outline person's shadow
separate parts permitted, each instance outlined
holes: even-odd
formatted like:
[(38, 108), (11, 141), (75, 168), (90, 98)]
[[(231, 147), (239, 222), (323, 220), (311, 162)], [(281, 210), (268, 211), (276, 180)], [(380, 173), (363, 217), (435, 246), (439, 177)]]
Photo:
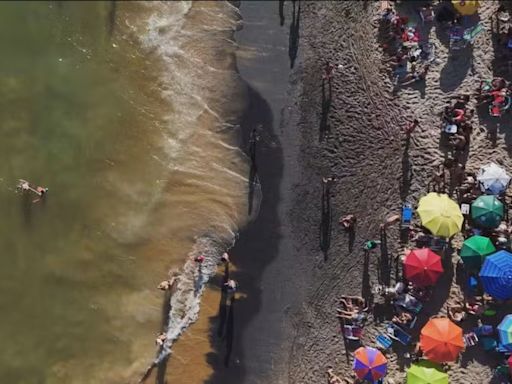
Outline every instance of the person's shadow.
[(279, 10), (280, 26), (283, 26), (285, 21), (284, 10), (284, 1), (286, 0), (279, 0)]
[(328, 119), (328, 115), (331, 107), (332, 85), (330, 77), (327, 81), (328, 83), (328, 90), (326, 93), (325, 84), (326, 80), (322, 78), (322, 94), (321, 111), (321, 115), (319, 131), (319, 141), (322, 141), (325, 137), (329, 130)]
[(290, 62), (290, 68), (293, 68), (297, 55), (299, 43), (300, 18), (300, 0), (298, 2), (297, 13), (296, 10), (296, 0), (292, 0), (293, 5), (292, 16), (292, 21), (290, 25), (289, 42), (289, 53), (288, 51)]
[(234, 318), (235, 298), (235, 294), (233, 293), (230, 303), (229, 308), (227, 320), (226, 333), (226, 352), (224, 362), (225, 367), (228, 367), (232, 351), (234, 336)]
[(328, 183), (323, 182), (322, 185), (321, 213), (320, 236), (320, 248), (324, 254), (324, 259), (327, 260), (327, 253), (330, 247), (330, 243), (332, 219), (330, 201), (330, 188)]
[(258, 135), (257, 131), (257, 127), (254, 127), (250, 134), (249, 147), (249, 154), (251, 163), (250, 168), (249, 176), (248, 205), (248, 215), (250, 216), (252, 212), (254, 199), (254, 193), (257, 182), (258, 182), (257, 177), (257, 167), (256, 160)]
[(225, 290), (225, 285), (229, 278), (229, 263), (226, 262), (224, 272), (223, 281), (222, 279), (221, 296), (218, 313), (219, 319), (219, 323), (217, 331), (217, 335), (220, 339), (223, 335), (226, 321), (227, 313), (227, 304), (228, 296), (226, 288)]

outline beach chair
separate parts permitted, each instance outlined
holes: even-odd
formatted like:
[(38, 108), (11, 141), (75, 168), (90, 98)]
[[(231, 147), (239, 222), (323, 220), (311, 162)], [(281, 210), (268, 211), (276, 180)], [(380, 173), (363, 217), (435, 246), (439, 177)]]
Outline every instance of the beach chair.
[(421, 302), (416, 298), (410, 294), (406, 293), (407, 294), (402, 294), (398, 296), (398, 298), (394, 300), (394, 305), (404, 309), (414, 314), (418, 314), (421, 310), (423, 306)]
[(392, 346), (393, 341), (389, 336), (382, 334), (378, 334), (380, 335), (377, 335), (375, 340), (378, 347), (384, 351), (388, 349)]
[(499, 343), (497, 343), (496, 351), (502, 353), (506, 355), (511, 355), (512, 353), (512, 346), (510, 345), (504, 346), (503, 344)]
[(486, 336), (490, 336), (494, 334), (494, 327), (491, 325), (481, 325), (481, 326), (474, 328), (473, 331), (478, 337)]
[(399, 342), (404, 345), (409, 345), (411, 340), (411, 336), (398, 326), (392, 323), (388, 323), (386, 329), (386, 333), (388, 337)]
[(485, 351), (491, 351), (496, 350), (497, 346), (497, 343), (495, 339), (490, 337), (481, 337), (483, 338), (479, 338), (479, 342), (482, 347), (484, 350)]
[(473, 27), (466, 29), (463, 34), (463, 38), (465, 45), (469, 44), (473, 44), (476, 38), (484, 29), (483, 24), (479, 23)]
[(466, 347), (469, 347), (477, 345), (479, 340), (477, 336), (474, 332), (470, 332), (470, 333), (463, 335), (464, 343)]
[(359, 341), (361, 336), (362, 336), (362, 327), (355, 325), (344, 325), (343, 328), (343, 334), (346, 339), (351, 340)]
[(411, 204), (409, 203), (405, 203), (402, 208), (402, 212), (401, 227), (403, 229), (408, 229), (411, 224), (413, 216), (413, 209)]

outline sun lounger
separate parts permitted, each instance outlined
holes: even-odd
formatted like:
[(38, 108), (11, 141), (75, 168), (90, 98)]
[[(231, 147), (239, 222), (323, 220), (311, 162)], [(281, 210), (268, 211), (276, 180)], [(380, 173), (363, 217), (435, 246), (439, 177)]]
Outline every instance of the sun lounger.
[(477, 336), (474, 332), (473, 332), (463, 335), (464, 343), (466, 347), (476, 346), (479, 340)]
[(421, 302), (416, 298), (410, 294), (406, 293), (407, 294), (402, 294), (397, 297), (394, 302), (394, 305), (404, 309), (412, 313), (416, 314), (420, 312), (423, 306)]
[(498, 344), (496, 348), (496, 351), (502, 353), (506, 354), (504, 355), (508, 355), (512, 354), (512, 346), (510, 345), (504, 346), (503, 344), (499, 343)]
[(464, 40), (466, 44), (473, 44), (476, 38), (484, 29), (482, 24), (478, 22), (478, 24), (471, 28), (466, 29), (463, 34), (463, 40)]
[(497, 345), (497, 343), (495, 339), (490, 337), (481, 337), (480, 339), (479, 337), (479, 342), (482, 347), (485, 351), (492, 351), (496, 349)]
[(402, 344), (405, 345), (409, 345), (411, 340), (411, 336), (404, 331), (403, 329), (396, 325), (392, 323), (389, 323), (386, 328), (386, 334), (392, 339), (398, 341)]
[(362, 329), (360, 326), (352, 325), (344, 325), (343, 328), (343, 334), (346, 339), (359, 341), (362, 334)]
[(383, 334), (379, 334), (376, 338), (376, 342), (377, 346), (384, 350), (385, 350), (389, 349), (392, 345), (393, 341), (392, 340), (389, 336)]
[(402, 212), (401, 227), (404, 228), (409, 228), (410, 225), (412, 221), (413, 213), (413, 209), (411, 204), (409, 203), (405, 203), (402, 208)]
[(473, 331), (478, 337), (485, 336), (489, 336), (494, 334), (494, 327), (491, 325), (483, 325), (476, 328), (475, 327)]

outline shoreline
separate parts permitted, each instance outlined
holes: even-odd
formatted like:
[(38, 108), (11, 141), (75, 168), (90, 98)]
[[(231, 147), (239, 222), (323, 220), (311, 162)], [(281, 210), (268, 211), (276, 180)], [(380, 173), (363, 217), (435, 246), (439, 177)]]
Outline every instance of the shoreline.
[[(207, 358), (214, 371), (206, 383), (265, 383), (270, 372), (285, 369), (280, 358), (287, 331), (282, 320), (291, 306), (299, 304), (298, 285), (305, 287), (304, 282), (295, 282), (297, 264), (289, 241), (292, 229), (288, 219), (293, 179), (299, 174), (294, 159), (297, 155), (298, 137), (295, 130), (288, 130), (283, 121), (289, 119), (290, 83), (289, 31), (297, 31), (291, 20), (293, 9), (291, 2), (284, 4), (285, 25), (280, 27), (279, 2), (241, 2), (240, 9), (244, 27), (234, 35), (239, 47), (237, 54), (237, 68), (248, 89), (249, 105), (241, 121), (241, 147), (247, 154), (252, 130), (256, 128), (260, 138), (252, 155), (255, 165), (249, 176), (249, 180), (257, 176), (261, 189), (261, 200), (258, 215), (242, 229), (236, 242), (230, 253), (235, 270), (229, 275), (240, 283), (240, 288), (234, 306), (228, 306), (227, 322), (231, 321), (231, 335), (226, 336), (232, 344), (230, 351), (225, 342), (217, 337), (219, 316), (210, 317), (211, 330), (210, 340), (216, 351)], [(227, 354), (229, 367), (225, 367)]]

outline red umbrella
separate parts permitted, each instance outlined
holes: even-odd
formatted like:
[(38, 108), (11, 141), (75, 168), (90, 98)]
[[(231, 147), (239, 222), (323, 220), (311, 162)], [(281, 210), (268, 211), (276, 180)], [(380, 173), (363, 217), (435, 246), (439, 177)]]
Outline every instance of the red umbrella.
[(438, 255), (428, 248), (412, 250), (406, 255), (404, 262), (404, 267), (405, 277), (416, 285), (421, 287), (434, 285), (443, 271), (443, 269), (440, 256)]

